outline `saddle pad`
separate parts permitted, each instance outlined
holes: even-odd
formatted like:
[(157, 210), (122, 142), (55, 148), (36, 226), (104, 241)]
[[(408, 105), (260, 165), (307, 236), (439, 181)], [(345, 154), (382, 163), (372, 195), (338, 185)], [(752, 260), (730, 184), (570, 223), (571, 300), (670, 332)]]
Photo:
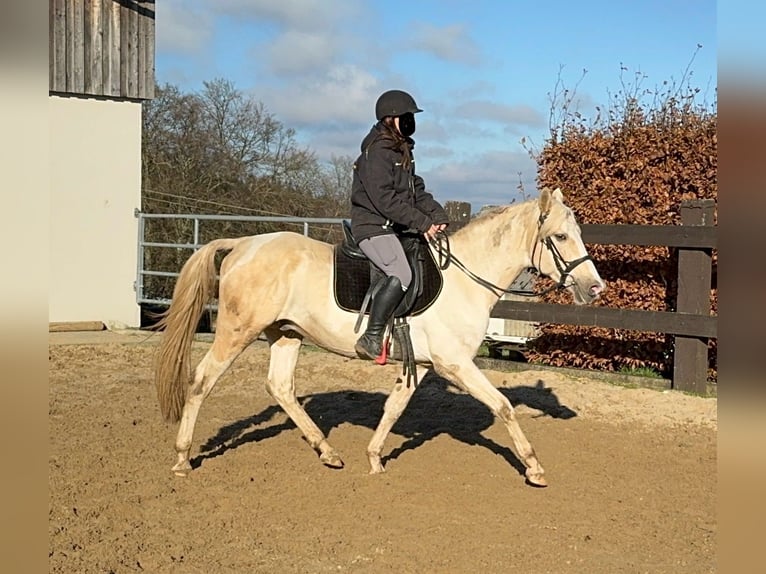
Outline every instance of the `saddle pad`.
[[(366, 294), (371, 285), (371, 261), (351, 257), (342, 251), (340, 242), (334, 246), (333, 284), (335, 301), (341, 309), (352, 312), (359, 312)], [(435, 301), (441, 291), (443, 280), (441, 272), (436, 263), (430, 250), (425, 249), (422, 264), (422, 288), (409, 314), (413, 316), (422, 313)]]

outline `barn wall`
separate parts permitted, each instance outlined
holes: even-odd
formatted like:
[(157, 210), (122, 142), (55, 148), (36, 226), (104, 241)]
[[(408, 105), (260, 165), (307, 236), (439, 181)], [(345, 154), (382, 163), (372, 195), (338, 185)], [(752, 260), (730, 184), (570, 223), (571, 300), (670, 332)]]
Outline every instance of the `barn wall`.
[(150, 99), (154, 97), (155, 79), (155, 0), (49, 0), (49, 92), (65, 94), (82, 94), (134, 99)]
[(53, 96), (49, 96), (50, 141), (50, 272), (49, 321), (103, 321), (109, 328), (138, 327), (140, 322), (139, 309), (135, 300), (134, 284), (137, 264), (137, 221), (133, 214), (140, 206), (141, 182), (141, 104), (136, 102)]

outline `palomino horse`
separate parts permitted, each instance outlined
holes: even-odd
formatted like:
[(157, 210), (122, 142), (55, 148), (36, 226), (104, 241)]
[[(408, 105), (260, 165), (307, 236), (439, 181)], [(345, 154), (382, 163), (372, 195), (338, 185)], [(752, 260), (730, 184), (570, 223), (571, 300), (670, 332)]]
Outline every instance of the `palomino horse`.
[[(189, 455), (198, 411), (219, 378), (241, 352), (263, 332), (271, 348), (267, 390), (297, 426), (326, 466), (343, 467), (341, 458), (295, 397), (294, 372), (303, 338), (327, 350), (348, 357), (354, 357), (356, 314), (338, 308), (333, 296), (333, 246), (296, 233), (279, 232), (254, 236), (213, 240), (191, 256), (180, 272), (171, 304), (158, 325), (164, 332), (157, 356), (156, 383), (162, 415), (170, 422), (180, 422), (176, 441), (177, 461), (172, 470), (182, 477), (191, 470)], [(451, 253), (461, 265), (449, 265), (443, 272), (444, 285), (438, 298), (426, 311), (409, 319), (415, 365), (415, 385), (407, 385), (399, 377), (385, 403), (384, 413), (366, 449), (372, 473), (384, 472), (381, 456), (385, 439), (429, 368), (485, 404), (507, 427), (530, 484), (546, 486), (544, 471), (519, 425), (510, 401), (484, 376), (473, 360), (484, 338), (491, 310), (503, 292), (498, 286), (509, 286), (524, 268), (533, 267), (568, 289), (578, 305), (594, 301), (605, 287), (583, 244), (579, 227), (571, 210), (564, 204), (561, 191), (544, 189), (537, 200), (496, 208), (480, 215), (450, 237)], [(217, 326), (213, 344), (192, 374), (190, 362), (191, 345), (200, 316), (214, 296), (216, 277), (215, 254), (220, 250), (231, 250), (220, 266)]]

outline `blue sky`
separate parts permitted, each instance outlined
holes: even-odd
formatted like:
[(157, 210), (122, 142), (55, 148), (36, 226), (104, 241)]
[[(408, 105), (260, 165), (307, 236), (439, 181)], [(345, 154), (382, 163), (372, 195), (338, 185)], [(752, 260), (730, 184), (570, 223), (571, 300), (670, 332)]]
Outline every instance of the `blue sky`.
[(500, 204), (519, 198), (517, 189), (520, 179), (528, 195), (536, 195), (536, 166), (521, 143), (539, 151), (549, 133), (550, 97), (559, 82), (576, 93), (579, 109), (587, 116), (621, 90), (621, 79), (631, 85), (639, 73), (643, 88), (661, 87), (663, 81), (680, 83), (688, 66), (691, 86), (701, 88), (701, 101), (716, 102), (716, 2), (709, 0), (576, 1), (452, 0), (163, 0), (157, 4), (156, 37), (156, 78), (161, 83), (171, 83), (186, 91), (200, 90), (203, 81), (224, 77), (258, 100), (320, 158), (357, 155), (360, 141), (374, 122), (374, 103), (380, 93), (393, 88), (410, 91), (424, 112), (418, 115), (416, 167), (437, 199), (470, 201), (475, 211), (488, 204)]

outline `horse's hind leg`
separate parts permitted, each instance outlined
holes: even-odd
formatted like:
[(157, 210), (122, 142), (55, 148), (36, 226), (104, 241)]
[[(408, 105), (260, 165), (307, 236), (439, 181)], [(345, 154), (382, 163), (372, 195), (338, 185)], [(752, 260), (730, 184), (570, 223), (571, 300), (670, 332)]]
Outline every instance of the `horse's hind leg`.
[(471, 360), (460, 364), (445, 362), (435, 366), (437, 373), (450, 380), (490, 408), (493, 414), (503, 421), (513, 441), (516, 453), (527, 468), (525, 474), (528, 481), (532, 484), (538, 486), (547, 486), (544, 471), (538, 460), (535, 452), (522, 431), (516, 419), (514, 410), (510, 402), (481, 372)]
[(399, 378), (385, 403), (383, 415), (367, 448), (368, 459), (370, 464), (370, 474), (377, 474), (385, 471), (381, 461), (381, 455), (385, 440), (390, 431), (405, 409), (420, 382), (428, 371), (426, 367), (416, 366), (415, 384), (408, 385)]
[(342, 468), (344, 464), (340, 456), (329, 444), (324, 435), (297, 400), (295, 392), (294, 373), (303, 337), (293, 331), (281, 332), (275, 326), (265, 331), (269, 342), (271, 351), (267, 387), (268, 392), (278, 403), (300, 430), (309, 444), (320, 456), (320, 461), (329, 467)]
[(194, 429), (200, 408), (204, 400), (210, 393), (221, 376), (250, 341), (238, 340), (235, 344), (227, 337), (221, 336), (219, 331), (210, 349), (195, 369), (194, 381), (189, 389), (184, 407), (175, 445), (178, 460), (171, 470), (178, 476), (186, 476), (191, 469), (189, 455), (192, 442)]

